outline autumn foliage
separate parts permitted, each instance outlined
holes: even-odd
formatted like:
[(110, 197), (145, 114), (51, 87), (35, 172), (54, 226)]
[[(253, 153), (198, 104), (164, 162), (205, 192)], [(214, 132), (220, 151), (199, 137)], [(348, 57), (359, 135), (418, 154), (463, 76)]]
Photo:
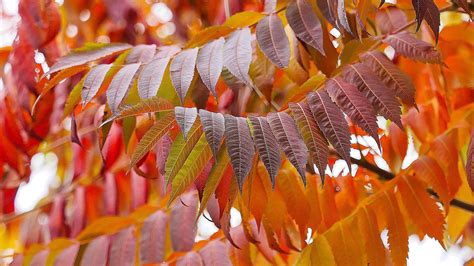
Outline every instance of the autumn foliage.
[[(444, 249), (454, 244), (474, 247), (473, 215), (474, 211), (474, 77), (473, 73), (474, 25), (471, 20), (472, 2), (464, 0), (400, 0), (395, 4), (369, 0), (199, 1), (168, 0), (158, 4), (151, 1), (78, 1), (20, 0), (17, 34), (12, 46), (0, 48), (0, 65), (3, 88), (0, 92), (0, 246), (2, 262), (18, 265), (135, 265), (165, 263), (173, 265), (285, 264), (314, 265), (406, 265), (409, 235), (435, 238)], [(14, 202), (20, 183), (29, 181), (31, 157), (42, 152), (56, 155), (58, 184), (32, 211), (16, 214)], [(197, 223), (202, 220), (220, 229), (208, 238), (201, 237)], [(240, 213), (241, 223), (231, 225), (231, 219)], [(381, 233), (387, 231), (388, 245), (383, 243)], [(45, 62), (34, 61), (41, 54)]]

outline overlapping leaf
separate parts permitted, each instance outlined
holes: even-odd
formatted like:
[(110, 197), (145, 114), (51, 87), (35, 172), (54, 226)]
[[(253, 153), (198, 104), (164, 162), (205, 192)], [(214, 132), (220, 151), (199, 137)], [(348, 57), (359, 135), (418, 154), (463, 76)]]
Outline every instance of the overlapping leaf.
[(97, 93), (103, 82), (105, 78), (107, 73), (112, 65), (110, 64), (101, 64), (91, 69), (85, 78), (81, 94), (83, 105), (86, 105)]
[(219, 78), (223, 65), (223, 49), (225, 41), (223, 37), (222, 37), (214, 41), (210, 42), (200, 49), (198, 54), (196, 67), (198, 71), (203, 82), (206, 86), (212, 93), (214, 97), (217, 97), (215, 87)]
[(316, 49), (322, 54), (325, 55), (323, 44), (323, 36), (321, 23), (316, 15), (313, 11), (311, 5), (305, 0), (298, 0), (291, 3), (288, 7), (286, 11), (286, 17), (289, 24), (299, 39)]
[(250, 171), (255, 151), (250, 132), (247, 122), (245, 118), (230, 116), (232, 115), (225, 115), (225, 141), (231, 162), (239, 187), (240, 191), (242, 191), (244, 181)]
[(139, 142), (134, 152), (131, 157), (131, 167), (135, 166), (138, 161), (148, 152), (152, 149), (162, 136), (167, 133), (175, 121), (174, 113), (169, 113), (155, 123), (145, 134)]
[(395, 51), (409, 58), (423, 62), (428, 63), (436, 63), (441, 64), (442, 62), (441, 54), (431, 45), (415, 37), (409, 32), (402, 32), (390, 35), (383, 41), (393, 47)]
[(387, 88), (373, 72), (365, 65), (361, 63), (358, 63), (353, 65), (349, 65), (343, 69), (345, 80), (357, 86), (360, 91), (364, 93), (366, 97), (373, 106), (375, 110), (386, 118), (391, 120), (397, 124), (400, 128), (404, 128), (401, 123), (400, 112), (401, 114), (400, 104), (396, 98), (394, 92)]
[(350, 34), (353, 35), (352, 30), (349, 23), (346, 12), (345, 7), (345, 0), (337, 0), (337, 14), (339, 23), (343, 26), (341, 27)]
[(425, 20), (428, 24), (432, 30), (435, 36), (437, 42), (439, 35), (440, 17), (440, 13), (435, 3), (431, 0), (412, 0), (412, 3), (415, 10), (417, 23), (417, 30), (419, 29), (423, 20)]
[(251, 33), (249, 28), (244, 28), (234, 32), (230, 36), (226, 41), (224, 48), (224, 65), (230, 72), (234, 76), (238, 79), (243, 82), (248, 86), (252, 86), (252, 82), (248, 74), (252, 57)]
[(136, 64), (125, 65), (123, 68), (118, 71), (112, 80), (110, 85), (107, 91), (107, 101), (113, 113), (117, 113), (120, 104), (128, 92), (131, 85), (134, 77), (136, 73), (139, 68), (140, 64), (136, 63)]
[(197, 110), (195, 107), (191, 108), (189, 108), (177, 106), (174, 111), (176, 120), (178, 125), (180, 128), (185, 140), (187, 139), (187, 135), (189, 131), (193, 125), (197, 117)]
[(331, 100), (326, 91), (321, 90), (316, 92), (308, 94), (307, 100), (313, 115), (319, 127), (325, 136), (334, 147), (338, 153), (347, 163), (350, 167), (350, 135), (349, 128), (342, 112)]
[(196, 61), (198, 53), (198, 48), (191, 49), (185, 50), (175, 56), (170, 66), (170, 71), (171, 79), (172, 83), (181, 102), (183, 103), (194, 76), (195, 68)]
[(333, 0), (317, 0), (317, 5), (327, 20), (335, 27), (337, 26), (336, 19), (337, 21), (337, 1)]
[(292, 112), (300, 133), (303, 138), (311, 156), (318, 169), (319, 173), (321, 177), (322, 183), (324, 183), (325, 171), (327, 164), (329, 153), (329, 149), (328, 144), (323, 134), (319, 128), (307, 103), (300, 102), (302, 103), (290, 103), (289, 106)]
[(326, 90), (332, 99), (349, 117), (352, 121), (366, 131), (377, 143), (380, 146), (379, 138), (377, 132), (378, 127), (377, 125), (375, 112), (367, 99), (354, 85), (347, 83), (340, 78), (336, 77), (327, 80), (325, 86)]
[(133, 47), (127, 57), (125, 61), (127, 64), (136, 63), (145, 63), (145, 64), (152, 60), (155, 54), (156, 50), (156, 46), (155, 44), (145, 45), (141, 44), (143, 45), (138, 45)]
[(266, 118), (262, 117), (250, 117), (249, 120), (251, 121), (252, 125), (255, 144), (260, 158), (264, 164), (270, 176), (272, 182), (273, 188), (275, 185), (275, 178), (277, 174), (280, 167), (281, 161), (278, 143), (277, 140), (273, 134), (270, 126)]
[(222, 142), (222, 139), (224, 135), (225, 127), (225, 123), (224, 116), (219, 113), (210, 112), (203, 109), (199, 110), (199, 115), (204, 131), (207, 140), (210, 146), (213, 153), (214, 158), (217, 158), (217, 153)]
[(281, 21), (277, 14), (273, 13), (264, 18), (257, 24), (256, 29), (256, 36), (259, 46), (265, 55), (276, 65), (280, 68), (285, 68), (288, 66), (290, 58), (290, 45)]
[(163, 58), (158, 58), (154, 59), (150, 62), (144, 66), (139, 75), (138, 82), (138, 92), (141, 99), (146, 99), (155, 96), (162, 82), (164, 74), (170, 59), (168, 56)]
[(301, 136), (299, 135), (298, 130), (294, 121), (289, 114), (282, 112), (276, 113), (269, 113), (267, 117), (268, 118), (268, 122), (273, 133), (276, 138), (281, 149), (289, 160), (297, 170), (300, 175), (302, 179), (304, 184), (306, 184), (305, 168), (306, 166), (308, 155), (308, 150)]
[(394, 91), (397, 96), (405, 103), (411, 105), (415, 105), (415, 88), (410, 78), (404, 73), (394, 64), (382, 53), (377, 51), (372, 51), (360, 55), (362, 62), (366, 65), (375, 73), (376, 73), (381, 80), (390, 90)]

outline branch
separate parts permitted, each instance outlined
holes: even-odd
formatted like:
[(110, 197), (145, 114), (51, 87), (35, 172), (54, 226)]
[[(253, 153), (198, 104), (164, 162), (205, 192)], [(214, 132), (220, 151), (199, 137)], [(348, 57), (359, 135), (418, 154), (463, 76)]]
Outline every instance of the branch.
[[(390, 180), (396, 177), (393, 173), (392, 173), (380, 168), (364, 159), (356, 159), (351, 157), (351, 162), (372, 172), (378, 174), (381, 179), (386, 180)], [(460, 208), (469, 212), (474, 213), (474, 205), (470, 204), (454, 198), (454, 199), (451, 200), (450, 205), (453, 206)], [(427, 189), (427, 192), (433, 196), (437, 199), (439, 199), (439, 197), (436, 192), (435, 192), (431, 189)]]

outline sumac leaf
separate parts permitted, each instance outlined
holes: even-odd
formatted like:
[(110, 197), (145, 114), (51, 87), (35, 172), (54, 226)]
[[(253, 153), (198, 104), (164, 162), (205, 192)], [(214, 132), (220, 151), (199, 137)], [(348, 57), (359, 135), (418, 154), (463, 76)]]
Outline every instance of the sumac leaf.
[(127, 56), (125, 60), (126, 64), (137, 63), (145, 63), (145, 64), (152, 60), (155, 54), (156, 50), (156, 45), (154, 44), (146, 45), (140, 44), (142, 45), (137, 45), (133, 47)]
[(288, 66), (290, 57), (290, 45), (281, 21), (277, 14), (273, 13), (263, 18), (257, 25), (256, 28), (256, 36), (259, 46), (265, 55), (276, 65), (280, 68), (285, 68)]
[(248, 74), (252, 57), (251, 33), (249, 28), (245, 28), (238, 30), (234, 31), (226, 41), (224, 48), (224, 66), (228, 69), (230, 73), (238, 79), (246, 84), (247, 86), (252, 87), (252, 82)]
[(183, 104), (186, 95), (193, 79), (195, 70), (195, 66), (198, 53), (198, 48), (192, 48), (194, 49), (185, 50), (180, 53), (176, 55), (171, 63), (170, 68), (171, 81), (182, 104)]
[(375, 17), (375, 21), (382, 34), (387, 34), (399, 29), (406, 25), (408, 23), (406, 15), (402, 10), (395, 6), (388, 6), (388, 7), (378, 10)]
[(118, 71), (112, 80), (108, 89), (107, 90), (107, 101), (109, 105), (111, 110), (114, 114), (117, 113), (120, 104), (128, 92), (131, 85), (134, 77), (136, 73), (139, 68), (140, 64), (134, 64), (126, 65)]
[[(155, 97), (145, 99), (134, 105), (129, 106), (125, 106), (121, 108), (117, 116), (112, 117), (113, 120), (118, 119), (126, 118), (126, 117), (142, 115), (147, 113), (168, 112), (173, 110), (173, 105), (166, 99), (155, 96)], [(104, 122), (104, 123), (108, 122), (109, 121)]]
[(275, 187), (275, 178), (281, 165), (281, 161), (279, 148), (277, 140), (273, 134), (270, 126), (266, 118), (262, 117), (248, 117), (252, 124), (255, 145), (259, 154), (259, 156), (266, 168), (270, 176), (272, 183), (273, 187)]
[(269, 113), (267, 117), (270, 126), (273, 133), (276, 138), (281, 149), (292, 164), (296, 168), (302, 179), (304, 184), (306, 185), (306, 181), (305, 170), (306, 165), (308, 156), (308, 150), (304, 143), (304, 142), (298, 131), (298, 130), (294, 121), (289, 114), (282, 112), (276, 113)]
[(393, 47), (395, 51), (409, 58), (423, 62), (428, 63), (434, 63), (441, 64), (442, 62), (441, 54), (431, 45), (423, 41), (418, 39), (408, 32), (401, 32), (396, 34), (390, 35), (383, 41)]
[(134, 229), (133, 227), (129, 227), (120, 231), (113, 236), (110, 242), (109, 259), (109, 265), (115, 265), (124, 266), (133, 265), (135, 258), (135, 238), (133, 233)]
[(431, 0), (412, 0), (412, 3), (415, 10), (417, 23), (417, 31), (418, 31), (424, 18), (432, 30), (435, 36), (437, 42), (439, 35), (440, 17), (440, 13), (435, 3)]
[(185, 140), (187, 139), (187, 135), (189, 131), (193, 125), (197, 117), (197, 110), (195, 107), (191, 108), (189, 108), (177, 106), (176, 108), (175, 106), (175, 116), (177, 123), (180, 128)]
[(354, 35), (350, 26), (347, 16), (345, 8), (345, 0), (337, 0), (337, 14), (339, 23), (342, 25), (343, 29), (349, 33), (349, 34)]
[(198, 209), (197, 208), (197, 204), (198, 200), (197, 195), (194, 190), (187, 193), (181, 196), (181, 200), (175, 203), (172, 207), (169, 226), (170, 226), (170, 231), (172, 246), (174, 251), (190, 251), (194, 244), (197, 228), (195, 221)]
[(198, 266), (202, 266), (203, 264), (202, 260), (200, 256), (197, 252), (193, 251), (189, 251), (191, 252), (187, 252), (184, 256), (178, 258), (176, 262), (176, 266), (191, 266), (189, 265)]
[(112, 65), (110, 64), (100, 64), (90, 70), (86, 77), (84, 81), (83, 88), (81, 94), (83, 105), (84, 106), (92, 100), (99, 90), (105, 78), (107, 73), (110, 69)]
[(335, 0), (317, 0), (316, 2), (318, 7), (324, 16), (332, 26), (337, 27), (336, 18), (337, 20), (337, 1)]
[(319, 128), (307, 103), (299, 102), (301, 103), (290, 103), (289, 106), (292, 112), (294, 117), (300, 133), (309, 151), (310, 155), (317, 167), (323, 184), (324, 183), (325, 171), (327, 164), (329, 153), (329, 149), (327, 141)]
[(165, 253), (165, 245), (167, 224), (168, 218), (167, 214), (160, 210), (153, 214), (148, 217), (144, 222), (141, 228), (140, 235), (140, 263), (158, 263), (163, 261)]
[(235, 173), (240, 191), (242, 191), (244, 181), (250, 171), (255, 151), (253, 142), (247, 122), (245, 118), (230, 116), (232, 115), (225, 115), (225, 140), (234, 173)]
[(85, 64), (89, 62), (97, 60), (123, 51), (132, 47), (127, 44), (114, 43), (110, 44), (91, 44), (79, 49), (73, 51), (69, 54), (65, 56), (60, 58), (50, 69), (45, 75), (51, 74), (64, 69), (71, 67)]
[(313, 11), (311, 5), (305, 0), (296, 0), (289, 5), (286, 11), (286, 17), (289, 24), (299, 39), (316, 49), (322, 54), (325, 55), (323, 44), (323, 35), (321, 23), (316, 15)]
[(469, 185), (471, 189), (471, 191), (474, 191), (474, 158), (473, 160), (474, 154), (474, 133), (471, 134), (471, 139), (468, 148), (467, 153), (466, 170), (467, 180)]
[(365, 94), (366, 97), (373, 106), (375, 110), (386, 118), (391, 120), (397, 124), (402, 130), (403, 128), (400, 116), (401, 111), (400, 108), (400, 104), (396, 98), (394, 92), (386, 87), (373, 71), (365, 65), (361, 63), (358, 63), (353, 65), (349, 65), (343, 69), (343, 74), (346, 81), (356, 85), (361, 92)]
[(350, 169), (350, 133), (348, 125), (341, 110), (333, 103), (325, 90), (321, 90), (316, 92), (308, 94), (307, 100), (314, 117), (319, 127), (325, 136), (334, 147), (338, 153), (346, 162)]
[(217, 153), (222, 142), (222, 139), (224, 135), (225, 127), (225, 123), (224, 116), (219, 113), (210, 112), (203, 109), (199, 110), (199, 116), (203, 127), (207, 142), (208, 142), (213, 154), (214, 158), (217, 158)]
[(397, 96), (405, 103), (412, 106), (416, 106), (415, 99), (415, 88), (410, 78), (404, 73), (394, 64), (382, 53), (377, 51), (372, 51), (360, 55), (362, 62), (369, 67), (372, 71), (376, 73), (381, 80), (390, 90), (394, 91)]
[(144, 66), (139, 75), (138, 82), (138, 91), (140, 98), (144, 99), (148, 98), (153, 97), (157, 94), (159, 88), (162, 82), (164, 74), (170, 59), (168, 56), (163, 58), (158, 58), (154, 59), (150, 62)]
[(352, 121), (368, 133), (377, 143), (380, 149), (380, 143), (377, 131), (378, 127), (376, 119), (376, 114), (369, 102), (359, 90), (353, 85), (344, 81), (340, 78), (336, 77), (327, 80), (325, 86), (326, 90), (332, 99), (348, 116)]
[(218, 39), (207, 44), (199, 50), (196, 67), (202, 80), (206, 87), (210, 90), (214, 97), (218, 97), (215, 88), (223, 67), (223, 49), (225, 41), (223, 37)]
[(211, 265), (228, 266), (232, 265), (232, 264), (229, 257), (229, 253), (225, 244), (218, 240), (213, 240), (203, 247), (199, 252), (205, 265)]
[(175, 121), (174, 113), (168, 113), (168, 114), (155, 123), (145, 134), (140, 140), (136, 147), (136, 148), (131, 157), (131, 161), (130, 166), (134, 167), (137, 163), (146, 153), (150, 151), (164, 134), (167, 133)]

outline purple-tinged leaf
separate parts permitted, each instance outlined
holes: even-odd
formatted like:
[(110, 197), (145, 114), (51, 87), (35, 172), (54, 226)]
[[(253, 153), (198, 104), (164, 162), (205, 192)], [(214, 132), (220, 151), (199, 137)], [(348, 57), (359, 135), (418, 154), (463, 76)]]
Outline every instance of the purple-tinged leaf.
[(324, 184), (325, 171), (327, 164), (329, 154), (329, 150), (328, 143), (323, 134), (319, 128), (307, 103), (290, 103), (289, 106), (292, 112), (299, 130), (299, 131), (303, 138), (311, 156), (318, 169), (322, 182)]
[(299, 39), (316, 49), (323, 55), (326, 55), (323, 47), (323, 35), (321, 23), (319, 19), (313, 11), (311, 5), (305, 0), (296, 0), (289, 5), (286, 11), (286, 17), (289, 24)]
[(202, 124), (207, 142), (208, 142), (212, 152), (215, 159), (217, 158), (217, 154), (223, 138), (225, 129), (225, 122), (224, 117), (221, 113), (217, 113), (211, 112), (201, 109), (199, 112), (200, 119)]
[(308, 94), (307, 99), (309, 105), (315, 119), (319, 127), (325, 136), (333, 146), (341, 157), (341, 158), (345, 160), (350, 169), (350, 133), (348, 125), (341, 110), (337, 106), (336, 104), (332, 102), (329, 96), (325, 90), (320, 90), (313, 93)]
[(175, 109), (175, 116), (178, 126), (179, 126), (185, 140), (187, 139), (187, 135), (189, 131), (194, 123), (197, 117), (197, 110), (195, 107), (191, 108), (176, 106)]
[(364, 97), (363, 93), (359, 91), (355, 85), (345, 82), (341, 78), (335, 77), (327, 80), (325, 86), (326, 90), (332, 99), (347, 115), (352, 121), (368, 133), (377, 143), (380, 149), (380, 143), (377, 131), (378, 127), (376, 119), (376, 114), (367, 98)]
[(284, 29), (281, 21), (277, 14), (273, 13), (260, 20), (256, 27), (256, 36), (258, 44), (262, 51), (274, 64), (280, 68), (285, 68), (288, 66), (290, 57), (290, 49), (289, 42)]
[(268, 172), (272, 182), (273, 188), (275, 185), (275, 178), (281, 165), (281, 161), (279, 148), (277, 140), (273, 134), (270, 126), (266, 118), (262, 117), (248, 117), (252, 124), (255, 145), (259, 154), (260, 158), (264, 164)]
[(110, 240), (108, 236), (99, 236), (90, 242), (85, 249), (84, 253), (81, 260), (81, 266), (87, 266), (92, 265), (99, 266), (103, 266), (107, 265)]
[(50, 251), (46, 249), (40, 251), (34, 255), (33, 256), (29, 264), (31, 266), (41, 266), (46, 265), (47, 258), (50, 252)]
[(242, 191), (244, 181), (250, 171), (255, 153), (255, 150), (250, 131), (247, 122), (245, 118), (237, 117), (230, 115), (225, 115), (225, 140), (232, 167), (236, 176), (240, 191)]
[(168, 56), (163, 58), (158, 58), (154, 59), (150, 62), (144, 66), (139, 75), (138, 82), (138, 92), (141, 99), (151, 98), (156, 95), (159, 88), (162, 82), (164, 73), (166, 69), (170, 59)]
[(248, 73), (252, 59), (251, 33), (249, 28), (244, 28), (239, 30), (234, 31), (226, 41), (224, 48), (224, 65), (230, 73), (238, 79), (246, 84), (248, 86), (252, 88), (253, 84)]
[(362, 62), (369, 67), (372, 71), (376, 73), (383, 83), (392, 91), (406, 104), (412, 106), (416, 106), (415, 99), (415, 88), (410, 78), (404, 73), (394, 64), (382, 53), (377, 51), (372, 51), (360, 55)]
[(335, 27), (337, 27), (336, 19), (337, 15), (337, 1), (335, 0), (317, 0), (317, 6), (329, 23)]
[(154, 59), (169, 57), (170, 58), (181, 51), (181, 48), (177, 45), (169, 45), (167, 46), (162, 46), (158, 47), (158, 51), (154, 57)]
[(222, 242), (218, 240), (213, 240), (201, 249), (199, 252), (205, 265), (211, 265), (228, 266), (232, 265), (231, 261), (229, 257), (229, 254), (227, 246)]
[(109, 265), (126, 266), (133, 265), (135, 260), (135, 238), (133, 233), (134, 229), (133, 227), (129, 227), (124, 229), (113, 235), (110, 242), (109, 259)]
[(188, 252), (183, 256), (178, 258), (176, 262), (176, 266), (202, 266), (204, 265), (200, 256), (197, 252), (193, 251), (189, 252)]
[(78, 135), (76, 119), (74, 113), (71, 116), (71, 142), (75, 143), (82, 147), (82, 146), (79, 135)]
[(170, 66), (170, 70), (171, 80), (174, 87), (177, 93), (182, 104), (183, 104), (185, 98), (194, 76), (195, 68), (196, 61), (198, 53), (198, 48), (191, 49), (185, 50), (175, 56)]
[(347, 16), (345, 8), (345, 0), (337, 0), (338, 4), (337, 5), (337, 14), (339, 23), (342, 25), (343, 29), (349, 33), (349, 34), (354, 35), (350, 26)]
[(194, 190), (189, 192), (181, 195), (180, 200), (175, 203), (172, 207), (170, 218), (170, 230), (172, 246), (174, 251), (190, 251), (194, 245), (197, 228), (196, 224), (194, 223), (198, 210), (198, 205), (197, 207), (198, 199), (197, 194)]
[(83, 88), (81, 93), (82, 101), (82, 105), (84, 106), (92, 100), (99, 90), (106, 76), (112, 65), (110, 64), (100, 64), (90, 70), (85, 79), (83, 84)]
[(265, 0), (264, 7), (264, 12), (268, 14), (272, 13), (276, 11), (277, 1), (275, 0)]
[(78, 252), (80, 247), (79, 243), (75, 243), (70, 246), (62, 250), (56, 257), (54, 261), (54, 265), (68, 266), (72, 266), (75, 264), (76, 256)]
[(141, 115), (149, 113), (160, 113), (169, 112), (173, 110), (173, 105), (166, 99), (155, 96), (154, 97), (148, 98), (141, 101), (134, 105), (130, 105), (121, 107), (118, 114), (114, 116), (102, 123), (103, 124), (107, 123), (112, 120), (121, 119), (128, 117)]
[(134, 77), (136, 73), (140, 66), (140, 64), (134, 64), (126, 65), (118, 71), (112, 80), (110, 85), (107, 91), (107, 101), (113, 114), (117, 113), (120, 104), (128, 92), (131, 85)]
[(75, 66), (82, 65), (87, 63), (93, 61), (118, 53), (131, 48), (131, 45), (125, 44), (116, 43), (114, 44), (93, 44), (73, 51), (69, 54), (65, 56), (60, 58), (50, 69), (44, 76), (54, 73), (61, 70)]
[(427, 63), (431, 63), (442, 64), (442, 60), (440, 52), (436, 50), (433, 46), (415, 37), (411, 33), (407, 32), (401, 32), (396, 34), (390, 35), (384, 39), (384, 42), (388, 44), (394, 48), (396, 52), (401, 54), (411, 59), (412, 59)]
[(452, 0), (453, 3), (462, 8), (465, 13), (468, 14), (472, 21), (472, 14), (470, 9), (468, 0)]
[(224, 37), (220, 37), (220, 38), (207, 44), (201, 48), (198, 54), (196, 67), (205, 86), (212, 92), (213, 96), (217, 98), (217, 94), (215, 88), (222, 70), (223, 64), (223, 49), (225, 41)]
[(417, 23), (417, 31), (418, 31), (424, 18), (430, 27), (435, 35), (436, 42), (438, 39), (439, 35), (440, 17), (440, 13), (435, 3), (431, 0), (412, 0), (412, 4), (415, 10)]
[(395, 96), (394, 92), (385, 86), (375, 73), (367, 66), (361, 63), (346, 66), (343, 70), (343, 74), (346, 81), (357, 86), (360, 91), (362, 92), (372, 105), (376, 111), (386, 118), (391, 120), (395, 123), (402, 129), (403, 127), (401, 122), (400, 113), (401, 113), (400, 104)]
[(304, 184), (306, 185), (306, 181), (305, 170), (306, 165), (308, 156), (308, 150), (301, 136), (298, 131), (297, 127), (294, 121), (289, 114), (282, 112), (276, 113), (269, 113), (267, 117), (270, 126), (273, 133), (276, 138), (281, 149), (292, 164), (297, 170), (301, 177)]
[(144, 264), (151, 263), (161, 263), (164, 259), (165, 253), (165, 249), (166, 231), (168, 218), (167, 214), (160, 210), (153, 214), (148, 217), (144, 222), (141, 228), (140, 237), (140, 263)]
[(382, 34), (387, 34), (399, 29), (406, 25), (408, 21), (405, 13), (395, 6), (388, 6), (388, 7), (378, 10), (377, 11), (375, 19), (376, 23)]
[(157, 167), (160, 172), (161, 175), (165, 175), (165, 169), (166, 161), (167, 159), (173, 142), (169, 135), (170, 134), (165, 134), (158, 142), (156, 145), (155, 149), (156, 155), (156, 163)]
[(474, 144), (474, 132), (473, 134), (472, 132), (470, 141), (467, 152), (466, 169), (467, 180), (472, 192), (474, 192)]
[(127, 56), (125, 60), (126, 64), (137, 63), (141, 63), (145, 64), (151, 61), (153, 58), (155, 54), (156, 50), (156, 44), (146, 45), (141, 44), (143, 45), (138, 45), (133, 47)]

